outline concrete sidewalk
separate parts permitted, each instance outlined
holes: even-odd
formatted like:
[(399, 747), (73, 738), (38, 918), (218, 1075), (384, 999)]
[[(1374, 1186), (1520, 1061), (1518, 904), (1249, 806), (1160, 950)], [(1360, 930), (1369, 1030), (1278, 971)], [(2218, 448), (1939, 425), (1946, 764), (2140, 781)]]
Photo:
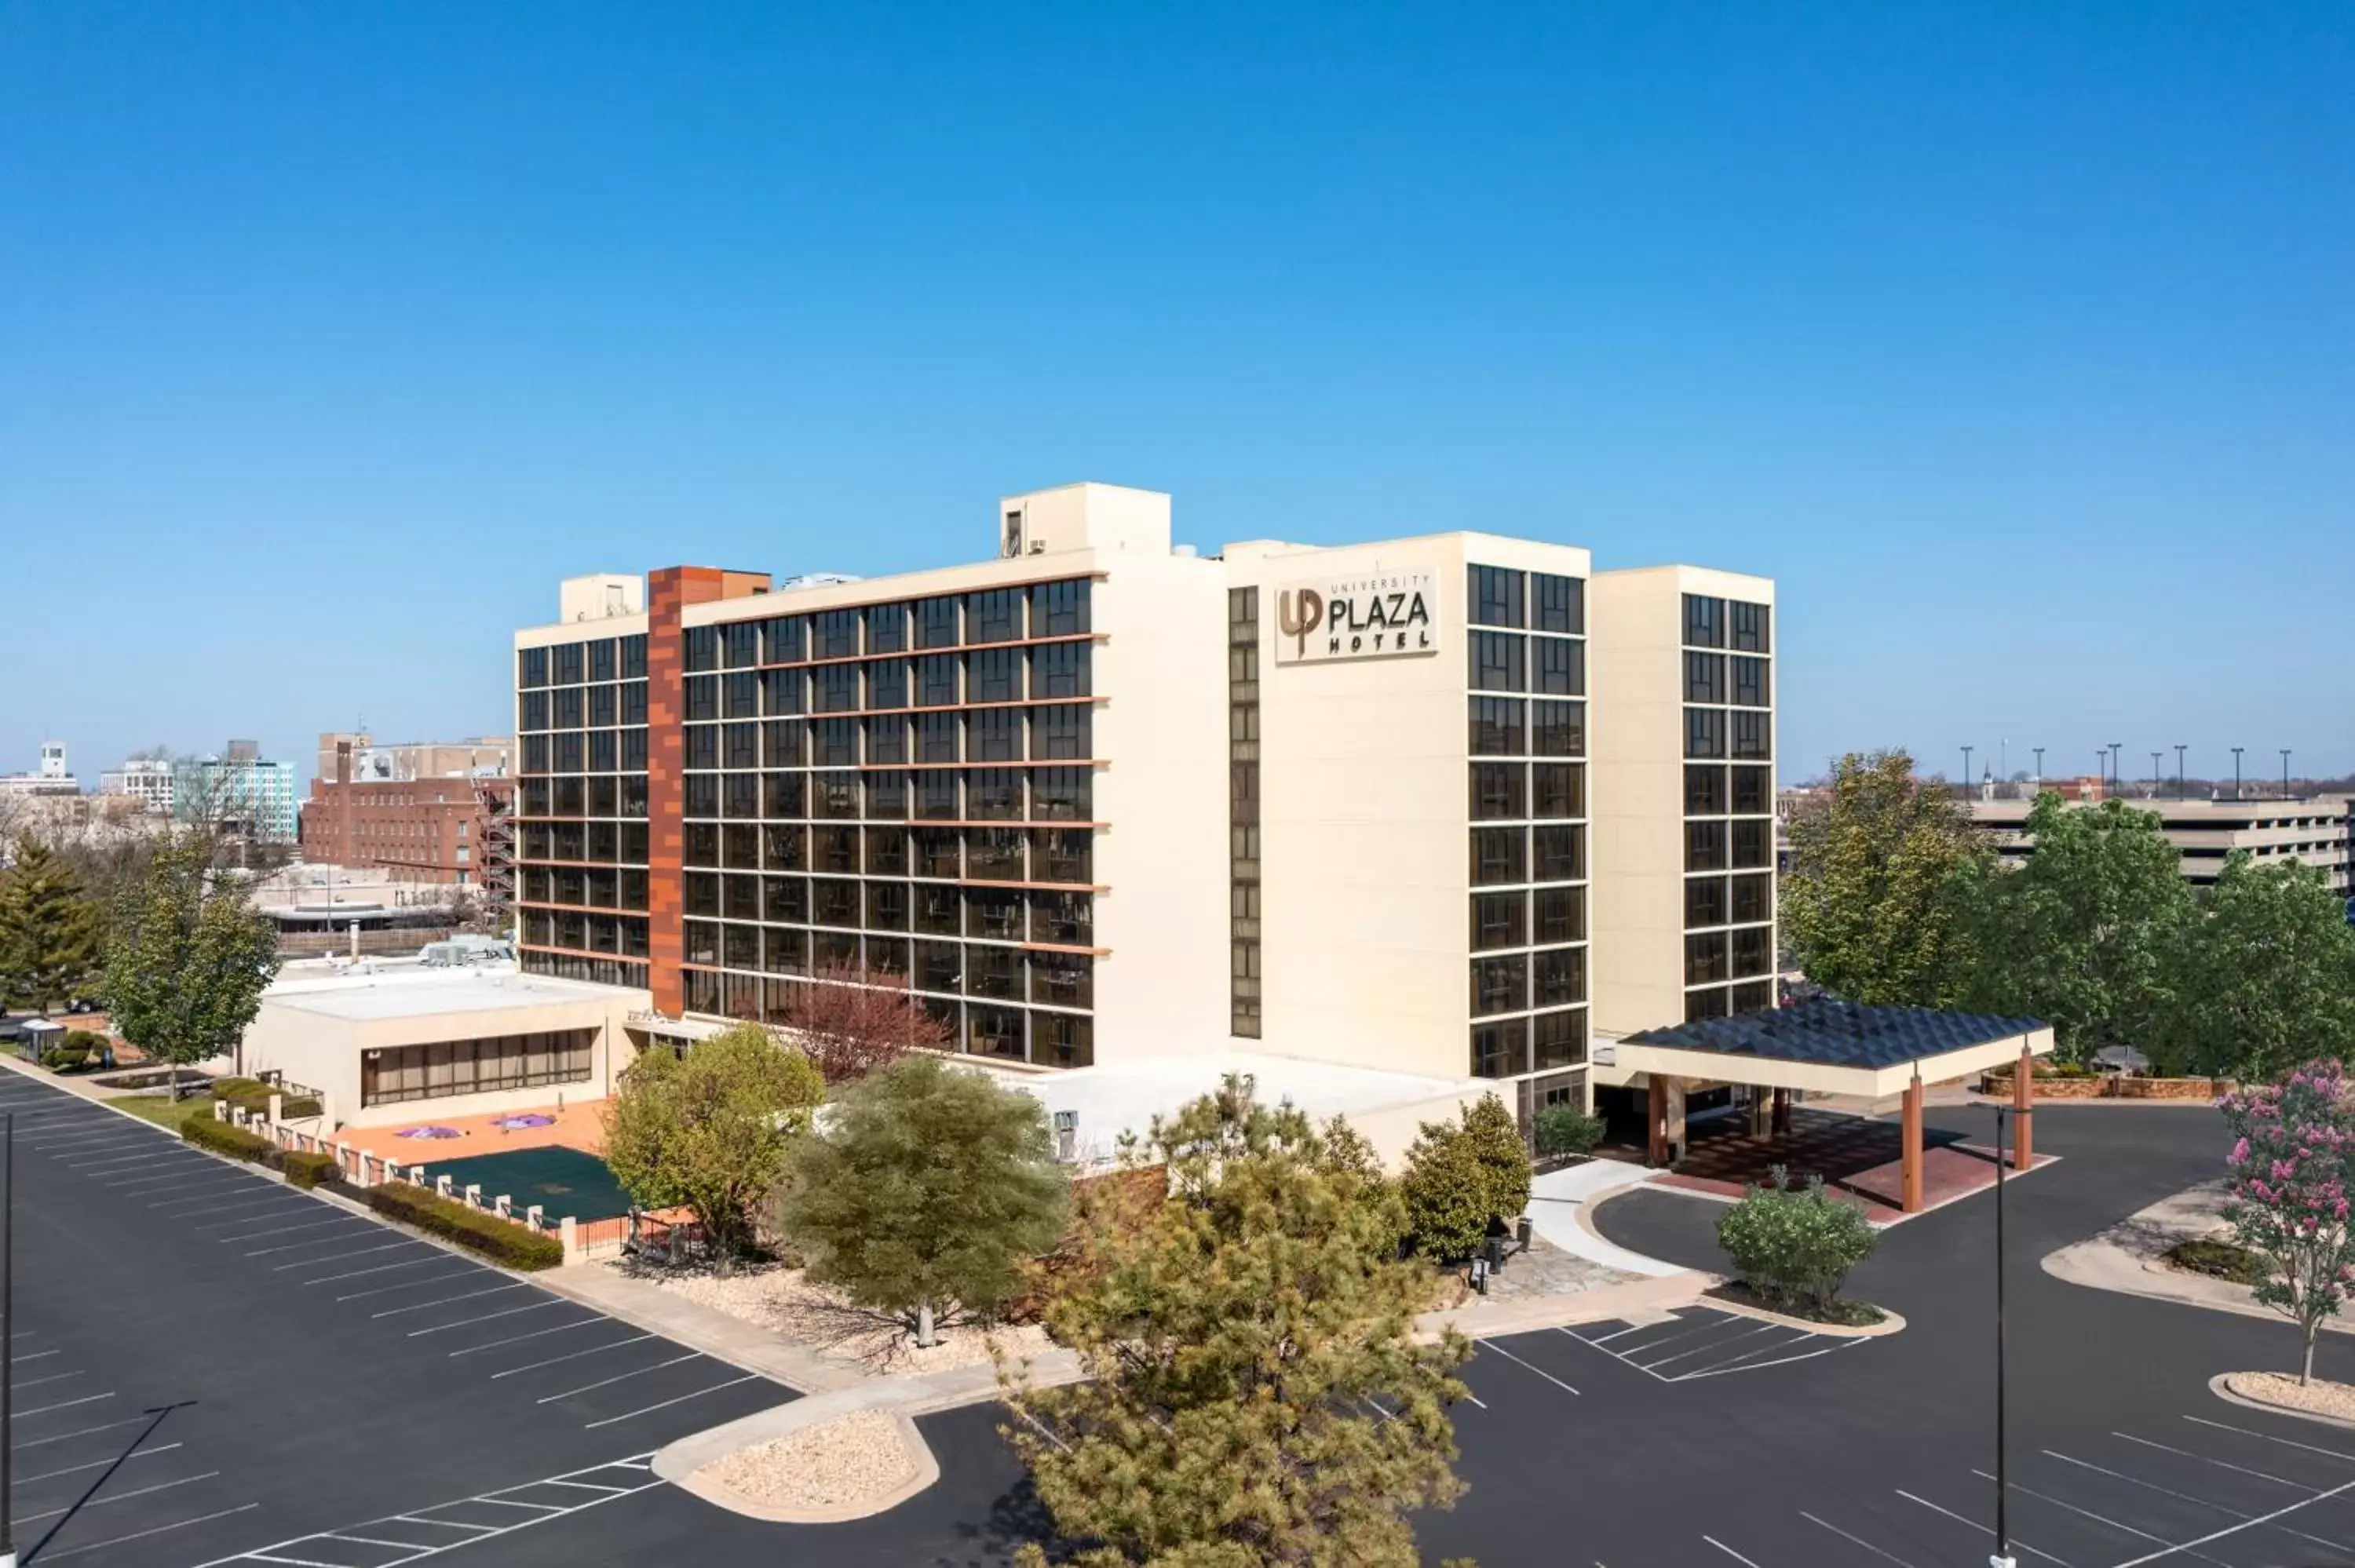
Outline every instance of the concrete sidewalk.
[(1623, 1248), (1600, 1236), (1587, 1222), (1586, 1212), (1602, 1199), (1652, 1181), (1664, 1172), (1616, 1160), (1597, 1159), (1533, 1176), (1529, 1204), (1525, 1212), (1535, 1233), (1564, 1252), (1625, 1273), (1663, 1277), (1687, 1273), (1679, 1266)]

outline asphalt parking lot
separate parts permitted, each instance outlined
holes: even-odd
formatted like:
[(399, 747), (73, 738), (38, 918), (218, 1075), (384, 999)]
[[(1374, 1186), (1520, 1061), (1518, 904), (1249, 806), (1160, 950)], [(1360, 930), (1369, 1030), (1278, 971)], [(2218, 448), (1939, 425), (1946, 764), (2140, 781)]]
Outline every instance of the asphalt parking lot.
[[(1663, 1321), (1601, 1323), (1499, 1339), (1478, 1347), (1455, 1416), (1468, 1494), (1455, 1510), (1420, 1523), (1426, 1561), (1465, 1553), (1485, 1564), (1620, 1568), (1980, 1568), (1993, 1545), (1992, 1209), (1977, 1198), (1891, 1230), (1856, 1287), (1909, 1318), (1904, 1333), (1860, 1341), (1770, 1327), (1701, 1305)], [(2355, 1563), (2355, 1435), (2223, 1404), (2205, 1385), (2216, 1371), (2290, 1363), (2296, 1335), (2287, 1326), (2083, 1289), (2043, 1276), (2034, 1260), (2217, 1170), (2226, 1144), (2211, 1111), (2089, 1108), (2041, 1115), (2041, 1147), (2065, 1157), (2011, 1189), (2011, 1526), (2019, 1562), (2047, 1568), (2290, 1568)], [(988, 1410), (965, 1410), (922, 1424), (943, 1467), (941, 1483), (883, 1518), (822, 1529), (780, 1530), (714, 1514), (663, 1490), (496, 1543), (483, 1560), (537, 1568), (647, 1562), (687, 1538), (706, 1563), (812, 1562), (969, 1568), (1003, 1563), (1038, 1518)], [(1602, 1228), (1623, 1243), (1710, 1262), (1715, 1204), (1640, 1193), (1605, 1206)], [(2323, 1349), (2324, 1372), (2355, 1379), (2355, 1346), (2335, 1337)]]
[(176, 1138), (18, 1074), (0, 1075), (0, 1107), (16, 1116), (16, 1258), (15, 1502), (21, 1560), (125, 1568), (281, 1563), (381, 1568), (458, 1551), (488, 1562), (502, 1543), (656, 1486), (645, 1461), (667, 1441), (791, 1398), (791, 1391), (314, 1196), (186, 1148)]
[[(21, 1115), (17, 1504), (29, 1560), (180, 1568), (271, 1563), (383, 1568), (432, 1556), (507, 1568), (693, 1561), (705, 1567), (791, 1562), (976, 1568), (1003, 1563), (1042, 1523), (986, 1406), (921, 1421), (943, 1468), (940, 1482), (887, 1516), (833, 1527), (785, 1528), (735, 1518), (654, 1480), (643, 1464), (665, 1441), (785, 1398), (785, 1391), (503, 1275), (205, 1156), (37, 1083), (3, 1077), (0, 1100)], [(1991, 1207), (1977, 1198), (1891, 1230), (1854, 1287), (1908, 1317), (1905, 1333), (1860, 1340), (1763, 1323), (1702, 1304), (1660, 1319), (1512, 1335), (1479, 1346), (1456, 1416), (1467, 1497), (1420, 1526), (1428, 1560), (1460, 1553), (1498, 1565), (1977, 1568), (1992, 1545)], [(2043, 1276), (2035, 1259), (2216, 1170), (2224, 1141), (2211, 1111), (2083, 1109), (2041, 1116), (2041, 1146), (2064, 1159), (2011, 1188), (2011, 1524), (2020, 1562), (2054, 1568), (2355, 1566), (2355, 1435), (2222, 1404), (2205, 1386), (2216, 1371), (2290, 1363), (2296, 1338), (2288, 1327), (2083, 1289)], [(1710, 1261), (1715, 1204), (1640, 1192), (1600, 1211), (1606, 1234), (1659, 1255)], [(2328, 1338), (2321, 1370), (2355, 1379), (2355, 1343)]]

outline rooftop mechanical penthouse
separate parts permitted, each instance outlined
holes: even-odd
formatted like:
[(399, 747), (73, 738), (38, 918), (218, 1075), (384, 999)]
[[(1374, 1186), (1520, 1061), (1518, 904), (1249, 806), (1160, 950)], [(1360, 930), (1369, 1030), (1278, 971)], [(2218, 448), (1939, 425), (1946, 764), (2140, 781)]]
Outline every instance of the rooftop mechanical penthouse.
[(1002, 500), (993, 559), (883, 578), (792, 577), (688, 567), (566, 582), (559, 622), (517, 634), (522, 948), (529, 970), (645, 989), (662, 1018), (781, 1018), (794, 988), (863, 973), (901, 976), (969, 1054), (1041, 1068), (1249, 1050), (1437, 1077), (1518, 1079), (1521, 1105), (1586, 1094), (1590, 1040), (1773, 999), (1771, 582), (1686, 567), (1594, 575), (1584, 549), (1470, 532), (1329, 547), (1249, 540), (1211, 557), (1173, 545), (1166, 494), (1084, 483)]

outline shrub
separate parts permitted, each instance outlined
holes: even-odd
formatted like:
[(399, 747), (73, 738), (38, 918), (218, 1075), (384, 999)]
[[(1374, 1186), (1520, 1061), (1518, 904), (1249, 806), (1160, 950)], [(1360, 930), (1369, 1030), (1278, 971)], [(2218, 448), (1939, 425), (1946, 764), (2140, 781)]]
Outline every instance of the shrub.
[(1408, 1154), (1400, 1189), (1406, 1205), (1411, 1242), (1416, 1251), (1441, 1261), (1458, 1261), (1476, 1251), (1496, 1221), (1516, 1219), (1529, 1203), (1529, 1172), (1527, 1153), (1511, 1115), (1493, 1094), (1463, 1109), (1456, 1123), (1423, 1124)]
[(269, 1139), (224, 1121), (203, 1116), (188, 1118), (182, 1125), (182, 1137), (185, 1141), (238, 1160), (270, 1164), (278, 1151)]
[(2232, 1243), (2207, 1239), (2190, 1239), (2177, 1244), (2162, 1254), (2166, 1259), (2179, 1268), (2243, 1285), (2254, 1286), (2263, 1282), (2268, 1274), (2264, 1257), (2247, 1248)]
[(1540, 1107), (1532, 1118), (1539, 1150), (1548, 1156), (1582, 1155), (1588, 1153), (1601, 1141), (1606, 1128), (1602, 1118), (1590, 1115), (1572, 1101), (1561, 1101)]
[(1831, 1198), (1819, 1177), (1811, 1178), (1805, 1189), (1792, 1189), (1785, 1167), (1773, 1170), (1773, 1186), (1753, 1188), (1717, 1222), (1718, 1239), (1745, 1285), (1767, 1302), (1826, 1310), (1850, 1271), (1872, 1253), (1878, 1237), (1859, 1206)]
[(69, 1035), (65, 1041), (50, 1048), (42, 1054), (40, 1065), (54, 1073), (77, 1070), (86, 1066), (90, 1059), (88, 1051), (72, 1044), (76, 1036)]
[(337, 1179), (341, 1173), (340, 1162), (335, 1154), (298, 1150), (284, 1151), (280, 1162), (290, 1182), (296, 1186), (306, 1189), (315, 1188), (321, 1181)]
[(266, 1114), (272, 1093), (282, 1095), (281, 1115), (289, 1119), (320, 1116), (324, 1111), (318, 1097), (287, 1093), (282, 1087), (248, 1077), (230, 1076), (215, 1079), (211, 1086), (214, 1097), (250, 1114)]
[(365, 1189), (365, 1199), (376, 1212), (479, 1253), (494, 1261), (518, 1270), (532, 1271), (556, 1266), (563, 1262), (562, 1244), (558, 1238), (483, 1212), (406, 1182), (391, 1182)]

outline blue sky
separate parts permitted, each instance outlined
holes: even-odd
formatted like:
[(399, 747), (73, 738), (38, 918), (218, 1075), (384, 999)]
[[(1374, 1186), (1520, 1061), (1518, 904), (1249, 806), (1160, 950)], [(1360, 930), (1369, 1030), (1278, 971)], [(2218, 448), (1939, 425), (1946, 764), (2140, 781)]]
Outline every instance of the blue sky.
[(1086, 477), (1174, 491), (1180, 537), (1345, 540), (1467, 525), (1588, 545), (1603, 567), (1686, 558), (1781, 579), (1785, 775), (1846, 747), (1901, 743), (1949, 769), (1962, 743), (2084, 771), (2100, 742), (2124, 741), (2129, 777), (2181, 741), (2196, 771), (2292, 745), (2300, 770), (2355, 768), (2345, 609), (2355, 557), (2355, 12), (2345, 5), (2048, 5), (877, 6), (337, 4), (21, 5), (0, 10), (0, 535), (16, 625), (0, 688), (0, 770), (61, 735), (86, 778), (140, 744), (208, 748), (236, 734), (306, 762), (315, 731), (366, 721), (388, 739), (500, 728), (510, 628), (551, 618), (559, 576), (679, 562), (874, 574), (986, 554), (997, 494)]

